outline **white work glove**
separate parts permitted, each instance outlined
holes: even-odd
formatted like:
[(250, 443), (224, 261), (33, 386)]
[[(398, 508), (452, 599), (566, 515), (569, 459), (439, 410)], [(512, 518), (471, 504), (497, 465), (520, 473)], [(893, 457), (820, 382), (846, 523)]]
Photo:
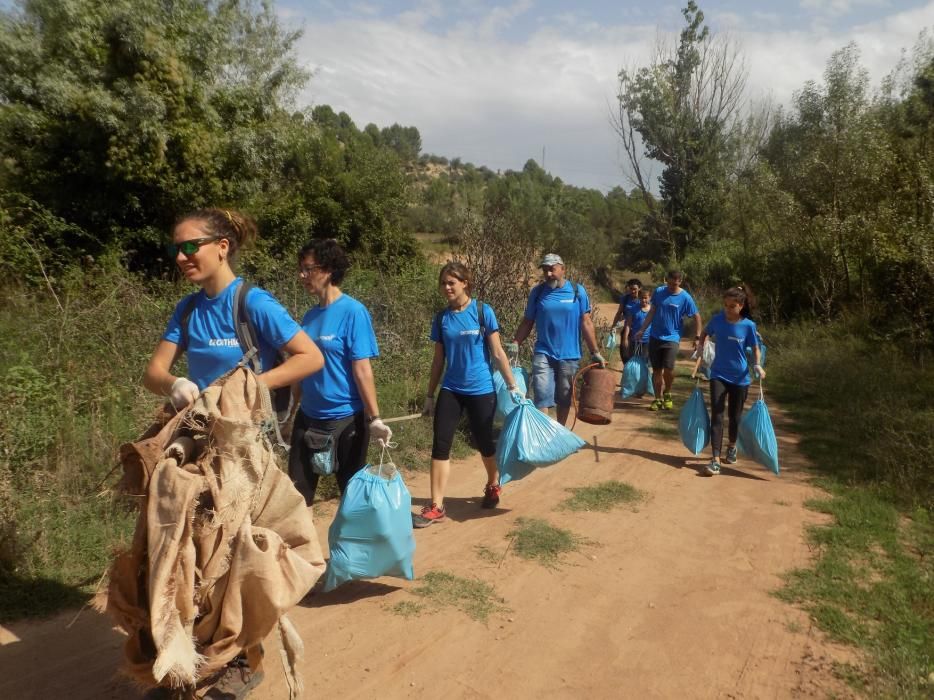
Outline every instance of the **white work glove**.
[(431, 396), (427, 396), (425, 400), (423, 407), (422, 414), (424, 416), (434, 416), (435, 399)]
[(521, 404), (525, 397), (516, 387), (512, 387), (514, 388), (509, 389), (509, 394), (514, 404)]
[(605, 369), (607, 365), (607, 361), (605, 359), (599, 352), (595, 352), (591, 354), (591, 358), (594, 362), (599, 363), (601, 369)]
[(374, 418), (369, 425), (369, 431), (371, 439), (375, 439), (379, 445), (384, 446), (391, 440), (392, 432), (390, 428), (379, 418)]
[(175, 380), (170, 390), (170, 399), (174, 407), (179, 410), (194, 402), (200, 394), (200, 390), (196, 384), (185, 377), (180, 377)]

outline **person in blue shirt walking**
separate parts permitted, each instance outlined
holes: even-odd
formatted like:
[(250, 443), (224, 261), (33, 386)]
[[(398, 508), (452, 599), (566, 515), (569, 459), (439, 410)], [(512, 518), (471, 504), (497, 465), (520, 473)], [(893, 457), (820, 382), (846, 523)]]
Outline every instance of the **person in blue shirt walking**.
[(637, 344), (633, 339), (637, 331), (642, 328), (643, 323), (651, 310), (651, 300), (652, 292), (646, 289), (641, 291), (639, 297), (639, 305), (631, 309), (631, 305), (627, 305), (627, 315), (625, 321), (623, 333), (623, 343), (627, 346), (631, 346), (630, 357), (638, 353), (643, 357), (648, 357), (648, 349), (650, 333), (650, 326), (642, 336)]
[(314, 239), (298, 252), (299, 273), (303, 287), (319, 301), (303, 317), (301, 326), (322, 351), (326, 360), (323, 370), (304, 379), (295, 392), (300, 405), (292, 432), (289, 459), (289, 474), (308, 506), (312, 505), (321, 473), (334, 473), (342, 496), (352, 476), (366, 465), (368, 441), (372, 438), (385, 446), (393, 433), (380, 418), (371, 360), (379, 355), (378, 346), (369, 312), (362, 303), (341, 291), (340, 286), (349, 267), (347, 254), (335, 239)]
[[(450, 470), (450, 452), (456, 428), (462, 414), (466, 411), (474, 441), (479, 448), (487, 477), (482, 504), (483, 508), (495, 508), (499, 503), (501, 491), (495, 456), (493, 425), (496, 403), (491, 362), (495, 362), (510, 392), (516, 392), (516, 383), (506, 354), (501, 344), (498, 323), (492, 307), (471, 298), (472, 274), (464, 264), (449, 261), (439, 273), (439, 286), (448, 306), (433, 319), (429, 338), (434, 342), (434, 354), (423, 413), (434, 418), (430, 478), (431, 500), (413, 519), (413, 527), (423, 528), (445, 519), (444, 497)], [(442, 389), (435, 401), (434, 394), (440, 380)], [(516, 401), (521, 400), (521, 395), (515, 394)]]
[[(207, 386), (237, 366), (244, 357), (234, 326), (233, 303), (236, 290), (244, 281), (233, 272), (232, 263), (237, 253), (257, 237), (257, 229), (251, 218), (236, 211), (212, 208), (190, 212), (176, 223), (168, 250), (184, 278), (202, 288), (179, 302), (146, 368), (143, 383), (147, 389), (158, 395), (167, 395), (176, 409), (181, 409), (195, 401)], [(256, 334), (262, 371), (256, 377), (270, 390), (289, 386), (320, 370), (325, 361), (316, 345), (272, 295), (257, 287), (251, 287), (245, 296), (246, 310)], [(263, 679), (263, 671), (248, 668), (245, 654), (241, 654), (228, 665), (203, 698), (245, 698)], [(145, 700), (164, 700), (177, 695), (167, 686), (157, 686), (146, 693)], [(187, 354), (188, 376), (173, 376), (172, 368), (183, 352)], [(288, 358), (276, 367), (274, 363), (279, 351), (287, 352)]]
[(716, 340), (716, 352), (710, 371), (711, 437), (712, 459), (705, 469), (705, 475), (712, 476), (719, 474), (721, 467), (720, 460), (723, 437), (723, 415), (728, 403), (729, 423), (729, 439), (724, 462), (730, 464), (737, 462), (736, 440), (743, 409), (751, 379), (746, 349), (751, 349), (754, 360), (754, 368), (759, 378), (765, 378), (765, 371), (760, 364), (760, 348), (756, 324), (749, 318), (753, 299), (749, 286), (738, 286), (728, 289), (723, 295), (724, 310), (713, 316), (702, 334), (702, 342), (709, 336)]
[[(184, 278), (202, 288), (179, 302), (147, 367), (144, 377), (144, 386), (154, 393), (168, 396), (178, 410), (193, 402), (206, 387), (239, 364), (244, 355), (233, 327), (233, 292), (244, 281), (234, 273), (231, 264), (239, 250), (251, 243), (257, 236), (256, 224), (248, 217), (234, 210), (202, 209), (184, 216), (175, 227), (169, 250)], [(258, 377), (270, 389), (288, 386), (321, 369), (325, 360), (318, 348), (270, 293), (253, 286), (246, 295), (247, 310), (257, 332), (261, 361), (264, 370)], [(188, 377), (178, 377), (171, 374), (172, 367), (184, 351), (187, 355)], [(277, 366), (272, 366), (279, 350), (288, 353), (288, 360)]]
[(642, 281), (637, 278), (632, 278), (626, 282), (627, 293), (621, 300), (612, 322), (612, 328), (620, 331), (620, 356), (623, 364), (634, 354), (635, 346), (631, 347), (629, 341), (640, 326), (633, 328), (630, 322), (630, 318), (641, 307)]
[(666, 276), (666, 284), (655, 289), (652, 298), (652, 307), (642, 326), (636, 333), (634, 340), (638, 343), (649, 330), (649, 357), (653, 372), (653, 385), (656, 397), (650, 406), (651, 411), (670, 410), (674, 407), (671, 392), (674, 375), (674, 368), (679, 348), (684, 317), (694, 316), (696, 334), (692, 345), (694, 350), (698, 348), (699, 332), (702, 327), (701, 316), (691, 295), (680, 286), (684, 278), (679, 270), (669, 270)]
[(535, 406), (540, 409), (556, 407), (556, 418), (563, 426), (567, 422), (572, 399), (572, 382), (578, 370), (581, 357), (580, 340), (581, 334), (590, 351), (592, 360), (604, 368), (607, 362), (598, 351), (589, 298), (583, 286), (565, 279), (565, 266), (561, 257), (549, 252), (540, 263), (544, 281), (531, 290), (522, 321), (517, 329), (513, 342), (507, 345), (507, 350), (514, 355), (535, 326), (537, 337), (534, 349), (531, 380)]

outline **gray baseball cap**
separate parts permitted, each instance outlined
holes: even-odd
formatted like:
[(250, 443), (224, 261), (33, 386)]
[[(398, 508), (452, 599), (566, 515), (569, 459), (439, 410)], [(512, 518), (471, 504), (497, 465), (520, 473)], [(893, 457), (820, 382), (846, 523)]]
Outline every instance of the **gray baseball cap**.
[(539, 266), (539, 267), (559, 265), (564, 265), (563, 259), (558, 255), (553, 253), (549, 253), (544, 256)]

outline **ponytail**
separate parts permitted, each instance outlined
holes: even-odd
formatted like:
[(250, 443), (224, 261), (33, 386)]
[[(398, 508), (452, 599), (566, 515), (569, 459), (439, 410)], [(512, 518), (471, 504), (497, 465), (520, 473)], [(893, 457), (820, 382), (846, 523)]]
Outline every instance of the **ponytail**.
[(258, 230), (255, 221), (248, 215), (232, 209), (212, 208), (197, 209), (180, 218), (176, 225), (185, 221), (195, 220), (203, 223), (202, 227), (206, 234), (228, 240), (231, 257), (235, 257), (239, 250), (250, 247), (258, 238)]
[(732, 299), (743, 305), (740, 313), (743, 318), (750, 318), (752, 311), (756, 306), (756, 300), (748, 284), (742, 283), (726, 290), (723, 294), (723, 300)]

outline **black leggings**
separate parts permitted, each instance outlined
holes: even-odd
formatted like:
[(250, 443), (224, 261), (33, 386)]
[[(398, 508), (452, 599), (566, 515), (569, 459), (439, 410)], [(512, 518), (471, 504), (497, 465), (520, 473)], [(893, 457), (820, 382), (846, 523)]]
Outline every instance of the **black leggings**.
[(454, 436), (462, 412), (466, 410), (473, 438), (482, 456), (489, 457), (495, 455), (495, 443), (493, 437), (493, 421), (495, 413), (496, 401), (495, 393), (479, 395), (468, 395), (456, 393), (442, 388), (435, 405), (433, 433), (432, 459), (443, 460), (449, 459)]
[(304, 439), (305, 430), (309, 427), (332, 433), (336, 448), (333, 457), (336, 461), (334, 470), (341, 496), (353, 475), (365, 466), (369, 439), (369, 430), (362, 411), (346, 418), (334, 420), (321, 420), (310, 418), (299, 409), (293, 429), (289, 457), (289, 475), (299, 492), (303, 495), (308, 506), (312, 505), (319, 477), (312, 469), (310, 453)]
[(713, 455), (717, 457), (721, 454), (723, 434), (723, 415), (728, 403), (729, 423), (729, 444), (735, 445), (740, 421), (749, 386), (732, 384), (719, 379), (710, 379), (711, 410), (711, 443)]

